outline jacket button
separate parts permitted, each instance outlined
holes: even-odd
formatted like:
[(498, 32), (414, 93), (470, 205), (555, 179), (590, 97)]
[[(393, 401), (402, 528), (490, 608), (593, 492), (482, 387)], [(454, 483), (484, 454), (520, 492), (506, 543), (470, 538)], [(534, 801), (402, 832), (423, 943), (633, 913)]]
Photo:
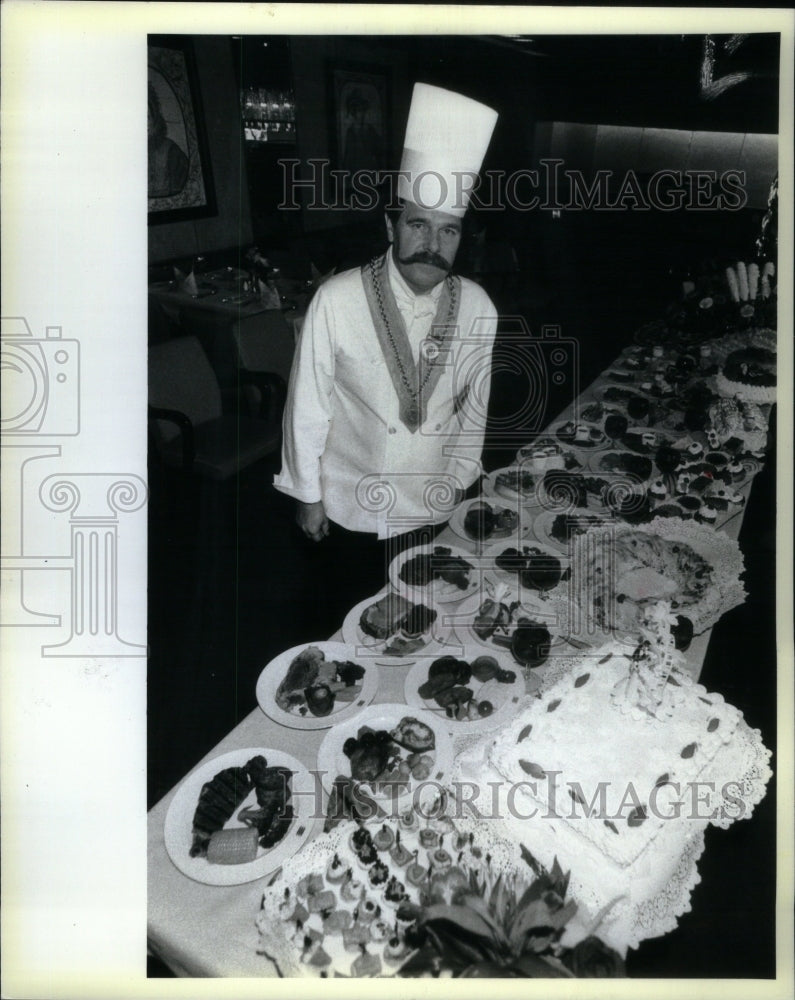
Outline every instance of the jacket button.
[(393, 425), (388, 428), (388, 433), (390, 434), (394, 434), (396, 433), (396, 429)]
[(435, 427), (436, 432), (437, 431), (441, 430), (442, 425), (439, 423), (437, 423)]

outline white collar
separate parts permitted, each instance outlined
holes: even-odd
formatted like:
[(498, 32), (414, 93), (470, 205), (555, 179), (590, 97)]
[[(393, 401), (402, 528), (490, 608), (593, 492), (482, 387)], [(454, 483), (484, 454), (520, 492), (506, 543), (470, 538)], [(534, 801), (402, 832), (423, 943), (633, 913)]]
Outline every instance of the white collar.
[(400, 310), (411, 313), (415, 316), (429, 313), (434, 316), (442, 291), (444, 279), (427, 292), (419, 295), (410, 288), (394, 262), (393, 253), (393, 244), (391, 243), (387, 253), (387, 273), (396, 302)]

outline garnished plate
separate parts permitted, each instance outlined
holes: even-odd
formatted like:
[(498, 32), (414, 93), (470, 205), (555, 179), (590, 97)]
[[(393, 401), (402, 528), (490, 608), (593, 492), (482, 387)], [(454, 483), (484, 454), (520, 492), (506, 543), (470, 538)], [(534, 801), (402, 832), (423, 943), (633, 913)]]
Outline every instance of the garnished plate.
[[(297, 646), (285, 651), (268, 663), (259, 676), (256, 687), (256, 696), (261, 709), (273, 720), (290, 728), (308, 730), (328, 728), (356, 714), (373, 700), (379, 684), (378, 668), (371, 657), (363, 656), (355, 646), (334, 642), (322, 641)], [(312, 648), (323, 654), (324, 660), (306, 652)], [(288, 676), (292, 668), (294, 684)], [(316, 661), (317, 671), (312, 665)]]
[[(239, 885), (261, 878), (275, 871), (298, 851), (308, 838), (312, 829), (312, 805), (315, 787), (314, 780), (305, 766), (292, 756), (279, 750), (251, 748), (235, 750), (205, 762), (183, 780), (169, 806), (164, 823), (165, 847), (173, 863), (184, 874), (198, 882), (209, 885)], [(291, 772), (290, 785), (292, 793), (288, 802), (294, 815), (284, 836), (270, 848), (257, 847), (255, 860), (237, 864), (212, 863), (204, 856), (192, 857), (190, 852), (193, 841), (193, 821), (203, 787), (227, 768), (242, 767), (259, 755), (265, 758), (268, 767), (284, 767)], [(239, 815), (258, 806), (256, 792), (252, 790), (238, 805), (224, 826), (225, 831), (247, 826)]]
[[(369, 659), (376, 656), (378, 664), (394, 666), (414, 662), (418, 657), (439, 656), (451, 638), (451, 629), (444, 624), (444, 616), (433, 600), (427, 597), (413, 602), (389, 588), (360, 602), (350, 610), (343, 621), (342, 630), (343, 641), (355, 650), (357, 657)], [(361, 626), (362, 616), (384, 599), (389, 595), (408, 605), (407, 615), (418, 614), (413, 610), (423, 606), (437, 615), (427, 629), (419, 633), (412, 630), (410, 617), (403, 619), (410, 628), (398, 628), (385, 637), (369, 635)]]
[[(434, 713), (442, 719), (452, 734), (478, 732), (500, 725), (513, 715), (526, 691), (523, 673), (510, 655), (494, 650), (487, 654), (479, 649), (466, 651), (464, 657), (448, 658), (419, 662), (410, 670), (405, 680), (405, 696), (408, 704)], [(468, 665), (470, 675), (465, 669), (456, 676), (455, 662)]]
[(568, 536), (563, 531), (567, 520), (577, 531), (588, 529), (582, 526), (594, 527), (602, 524), (609, 529), (615, 522), (615, 518), (607, 512), (602, 512), (584, 508), (575, 508), (561, 512), (544, 510), (534, 520), (533, 529), (535, 536), (542, 545), (547, 545), (561, 552), (569, 552)]
[(396, 591), (414, 601), (421, 601), (427, 597), (438, 603), (458, 602), (479, 587), (479, 574), (472, 555), (459, 547), (435, 543), (414, 547), (398, 555), (389, 566), (389, 581)]
[[(435, 713), (403, 704), (378, 704), (369, 706), (354, 718), (341, 723), (328, 731), (319, 748), (317, 765), (324, 785), (330, 792), (334, 781), (339, 776), (351, 779), (362, 786), (363, 792), (378, 802), (385, 803), (412, 801), (424, 782), (442, 782), (452, 766), (453, 750), (444, 719)], [(396, 754), (392, 770), (405, 763), (409, 770), (408, 776), (398, 782), (395, 777), (385, 778), (383, 769), (377, 778), (365, 780), (353, 778), (351, 758), (344, 751), (348, 739), (361, 739), (361, 734), (369, 729), (376, 733), (391, 732), (401, 725), (407, 725), (409, 720), (415, 720), (423, 731), (432, 734), (433, 748), (412, 750), (397, 744), (389, 745), (389, 752)], [(410, 759), (412, 753), (419, 755), (415, 762)]]
[(464, 502), (456, 508), (448, 525), (458, 537), (479, 546), (491, 544), (493, 540), (503, 538), (518, 538), (525, 537), (532, 531), (532, 519), (528, 517), (522, 505), (510, 500), (490, 496)]
[(514, 465), (494, 470), (485, 476), (482, 483), (482, 492), (486, 499), (504, 500), (511, 504), (524, 506), (539, 506), (535, 490), (541, 475), (529, 471), (529, 468), (518, 465)]

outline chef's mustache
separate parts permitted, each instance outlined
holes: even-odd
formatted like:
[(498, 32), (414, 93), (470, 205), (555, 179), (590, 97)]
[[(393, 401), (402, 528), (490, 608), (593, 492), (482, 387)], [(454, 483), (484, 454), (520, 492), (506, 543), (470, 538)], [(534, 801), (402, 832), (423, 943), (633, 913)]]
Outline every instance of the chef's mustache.
[(450, 263), (440, 255), (430, 251), (421, 251), (404, 258), (399, 258), (401, 263), (405, 265), (416, 264), (423, 264), (437, 267), (448, 272), (450, 268)]

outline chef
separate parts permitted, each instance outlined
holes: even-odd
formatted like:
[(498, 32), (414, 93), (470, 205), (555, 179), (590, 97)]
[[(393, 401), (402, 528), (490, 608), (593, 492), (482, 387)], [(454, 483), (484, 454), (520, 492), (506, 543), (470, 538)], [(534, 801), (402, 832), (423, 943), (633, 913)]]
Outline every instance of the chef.
[(390, 247), (382, 256), (324, 282), (312, 300), (304, 322), (291, 373), (283, 427), (282, 468), (273, 485), (297, 501), (297, 522), (304, 535), (351, 562), (369, 551), (373, 582), (384, 583), (385, 563), (405, 546), (434, 537), (468, 489), (479, 477), (490, 386), (490, 356), (496, 329), (496, 310), (485, 292), (475, 283), (452, 274), (470, 194), (496, 123), (497, 112), (461, 95), (418, 82), (414, 88), (397, 185), (397, 203), (385, 219)]

